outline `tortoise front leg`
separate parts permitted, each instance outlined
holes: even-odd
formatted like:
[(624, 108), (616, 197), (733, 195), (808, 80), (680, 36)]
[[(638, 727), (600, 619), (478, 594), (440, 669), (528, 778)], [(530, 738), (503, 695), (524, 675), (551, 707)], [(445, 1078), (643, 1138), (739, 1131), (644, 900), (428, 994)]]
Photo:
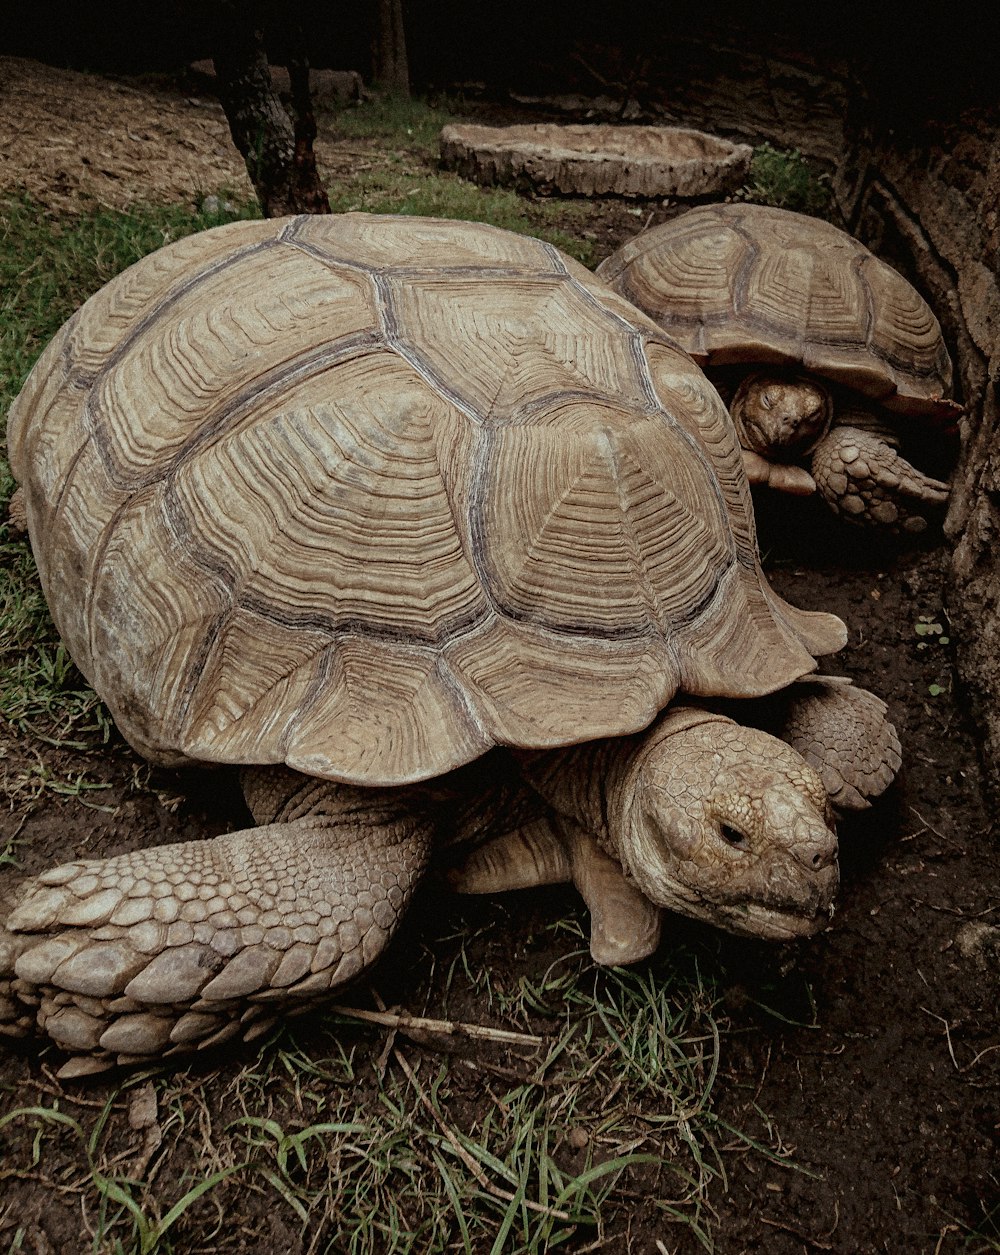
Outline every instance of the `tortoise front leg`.
[(836, 425), (818, 444), (812, 456), (811, 470), (819, 492), (831, 508), (844, 519), (893, 531), (916, 533), (925, 530), (931, 517), (947, 502), (949, 484), (924, 475), (897, 452), (895, 433), (872, 416), (853, 412)]
[(775, 733), (800, 753), (819, 774), (835, 808), (840, 812), (865, 809), (891, 785), (901, 765), (901, 746), (885, 702), (870, 691), (856, 686), (847, 677), (810, 676), (796, 682), (773, 699), (782, 707)]
[(238, 1035), (249, 1041), (270, 1027), (279, 1014), (300, 1009), (362, 972), (386, 946), (429, 859), (432, 824), (408, 804), (405, 790), (362, 790), (314, 780), (280, 768), (248, 771), (244, 789), (260, 826), (217, 837), (134, 852), (106, 860), (82, 860), (51, 870), (23, 885), (0, 936), (0, 1029), (15, 1036), (37, 1027), (75, 1056), (60, 1074), (75, 1075), (212, 1045)]
[(625, 877), (620, 864), (605, 853), (592, 835), (568, 817), (550, 815), (495, 838), (474, 850), (448, 877), (453, 888), (462, 893), (491, 893), (572, 881), (582, 896), (591, 915), (590, 952), (595, 962), (607, 966), (631, 964), (651, 954), (659, 944), (662, 912)]

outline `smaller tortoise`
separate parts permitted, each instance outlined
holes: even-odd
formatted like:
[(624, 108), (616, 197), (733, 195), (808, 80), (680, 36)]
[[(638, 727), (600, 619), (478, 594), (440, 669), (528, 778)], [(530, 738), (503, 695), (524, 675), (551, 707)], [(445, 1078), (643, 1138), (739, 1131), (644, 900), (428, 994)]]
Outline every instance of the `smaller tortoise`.
[[(355, 977), (385, 948), (435, 849), (465, 836), (478, 846), (454, 879), (468, 889), (573, 878), (595, 909), (595, 952), (606, 962), (649, 953), (665, 907), (761, 937), (805, 936), (828, 923), (839, 874), (829, 799), (879, 793), (899, 765), (898, 746), (880, 700), (831, 681), (802, 681), (846, 636), (835, 616), (795, 610), (769, 587), (759, 565), (750, 499), (731, 422), (705, 375), (659, 330), (552, 246), (482, 225), (357, 214), (235, 224), (170, 244), (111, 281), (63, 327), (40, 359), (10, 413), (10, 449), (43, 586), (59, 632), (130, 742), (154, 762), (238, 764), (254, 826), (211, 839), (68, 863), (25, 882), (0, 934), (0, 1028), (15, 1036), (39, 1027), (74, 1056), (66, 1075), (248, 1037)], [(780, 718), (804, 752), (721, 713), (673, 703), (679, 693), (697, 699), (754, 699), (786, 690), (793, 712)]]
[[(663, 328), (711, 374), (729, 400), (750, 480), (800, 495), (818, 490), (833, 510), (847, 520), (916, 533), (926, 528), (929, 516), (947, 500), (948, 484), (922, 474), (898, 453), (903, 418), (919, 416), (953, 422), (961, 408), (949, 399), (952, 368), (936, 317), (910, 284), (851, 236), (822, 220), (755, 204), (714, 204), (696, 208), (639, 235), (600, 265), (597, 274)], [(811, 455), (811, 473), (793, 462)]]

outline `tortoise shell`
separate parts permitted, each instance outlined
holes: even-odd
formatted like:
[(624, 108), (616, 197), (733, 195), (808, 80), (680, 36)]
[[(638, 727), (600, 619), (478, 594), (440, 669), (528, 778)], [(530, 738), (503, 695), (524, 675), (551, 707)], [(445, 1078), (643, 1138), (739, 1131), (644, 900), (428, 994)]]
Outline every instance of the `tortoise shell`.
[(768, 587), (759, 567), (749, 495), (730, 418), (701, 371), (656, 328), (551, 245), (478, 224), (351, 214), (229, 224), (170, 244), (111, 281), (74, 315), (43, 353), (10, 414), (9, 444), (45, 592), (60, 634), (130, 743), (157, 762), (281, 763), (324, 778), (383, 785), (430, 777), (477, 757), (495, 743), (542, 748), (639, 730), (675, 693), (753, 695), (775, 690), (814, 667), (813, 656), (843, 643), (840, 620), (793, 610)]
[(937, 319), (913, 286), (851, 236), (826, 222), (785, 210), (744, 203), (700, 206), (639, 235), (600, 265), (598, 275), (650, 317), (701, 364), (764, 363), (800, 367), (857, 391), (898, 413), (954, 416), (955, 403), (943, 400), (951, 390), (952, 368)]

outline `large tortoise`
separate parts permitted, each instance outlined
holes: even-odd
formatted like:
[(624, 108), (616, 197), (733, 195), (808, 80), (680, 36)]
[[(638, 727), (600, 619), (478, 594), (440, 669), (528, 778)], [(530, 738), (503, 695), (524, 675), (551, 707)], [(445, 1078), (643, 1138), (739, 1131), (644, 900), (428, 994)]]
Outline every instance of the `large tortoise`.
[[(9, 444), (42, 581), (59, 632), (128, 741), (156, 764), (238, 763), (256, 826), (217, 838), (68, 864), (26, 882), (0, 936), (0, 1018), (13, 1035), (39, 1026), (74, 1056), (64, 1075), (250, 1035), (358, 974), (385, 947), (437, 842), (492, 839), (453, 874), (469, 890), (574, 878), (594, 908), (594, 951), (607, 962), (634, 958), (655, 946), (661, 906), (764, 937), (808, 934), (828, 922), (838, 875), (828, 793), (881, 791), (898, 765), (898, 746), (879, 700), (831, 680), (794, 684), (845, 639), (838, 618), (794, 609), (775, 594), (760, 572), (749, 493), (730, 419), (704, 375), (659, 331), (552, 246), (477, 224), (347, 214), (228, 225), (170, 244), (108, 283), (64, 326), (41, 357), (10, 414)], [(676, 705), (644, 732), (677, 694), (744, 700), (790, 687), (799, 741), (831, 783), (786, 744), (711, 710)], [(519, 751), (517, 776), (498, 765), (496, 745)]]
[[(961, 408), (950, 399), (952, 365), (935, 315), (912, 286), (858, 241), (827, 222), (785, 210), (747, 203), (700, 206), (637, 236), (601, 264), (597, 274), (676, 339), (731, 397), (730, 402), (750, 480), (800, 495), (818, 490), (835, 512), (849, 520), (897, 530), (920, 531), (948, 496), (948, 484), (923, 474), (897, 453), (909, 418), (937, 419), (952, 424)], [(809, 456), (812, 473), (791, 463)]]

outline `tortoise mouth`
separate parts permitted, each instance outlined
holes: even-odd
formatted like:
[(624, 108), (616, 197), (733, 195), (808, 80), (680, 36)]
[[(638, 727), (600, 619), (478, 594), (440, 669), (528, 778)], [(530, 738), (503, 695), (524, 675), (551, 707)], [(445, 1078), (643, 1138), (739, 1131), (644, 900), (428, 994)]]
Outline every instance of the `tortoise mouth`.
[(713, 922), (719, 927), (730, 933), (776, 941), (787, 941), (816, 935), (830, 926), (834, 913), (834, 903), (831, 901), (817, 904), (812, 914), (794, 910), (784, 910), (754, 902), (737, 905), (721, 905), (716, 908), (713, 917)]

